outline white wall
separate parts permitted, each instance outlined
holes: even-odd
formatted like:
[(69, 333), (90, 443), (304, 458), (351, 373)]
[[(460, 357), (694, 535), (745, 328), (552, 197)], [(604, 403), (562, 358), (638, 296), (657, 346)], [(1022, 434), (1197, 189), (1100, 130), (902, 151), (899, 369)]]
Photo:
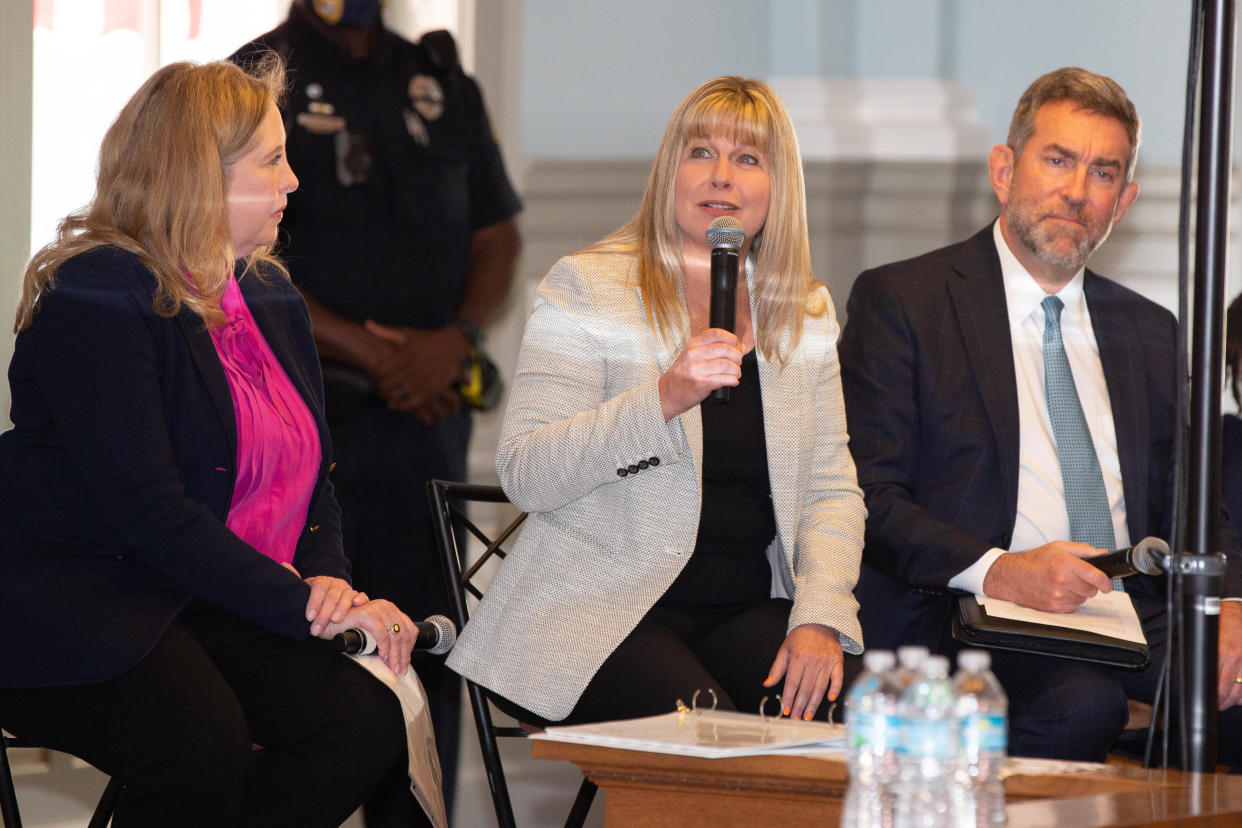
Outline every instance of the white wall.
[(628, 0), (621, 2), (562, 0), (523, 0), (521, 59), (521, 146), (524, 155), (539, 158), (601, 158), (652, 154), (656, 148), (668, 116), (686, 93), (702, 81), (721, 74), (763, 75), (768, 67), (768, 2), (732, 0)]
[[(519, 150), (530, 171), (545, 163), (630, 160), (649, 162), (669, 115), (683, 95), (706, 79), (726, 72), (775, 80), (793, 113), (807, 160), (878, 160), (881, 173), (890, 161), (982, 163), (987, 146), (1004, 140), (1015, 101), (1036, 76), (1059, 66), (1078, 65), (1113, 76), (1133, 98), (1145, 123), (1137, 176), (1144, 189), (1139, 208), (1155, 199), (1162, 217), (1176, 200), (1191, 4), (1161, 0), (1046, 0), (1038, 4), (999, 0), (701, 0), (671, 3), (654, 0), (522, 0)], [(1147, 267), (1142, 279), (1152, 297), (1175, 309), (1176, 243), (1163, 223), (1157, 236), (1119, 233), (1095, 261), (1098, 266), (1136, 261), (1160, 263), (1159, 272)], [(820, 271), (832, 285), (847, 288), (852, 274)], [(799, 100), (821, 106), (809, 121), (799, 117)], [(1232, 257), (1229, 296), (1239, 288), (1237, 257)], [(526, 256), (531, 270), (538, 274), (552, 263)], [(919, 238), (918, 229), (909, 226), (907, 237)]]
[(1145, 122), (1140, 162), (1179, 164), (1190, 25), (1190, 3), (1156, 0), (1042, 0), (1037, 4), (967, 0), (957, 0), (953, 76), (970, 84), (976, 91), (981, 118), (1002, 138), (1016, 100), (1027, 83), (1040, 74), (1063, 65), (1078, 65), (1114, 77), (1128, 92)]
[(1048, 0), (1036, 4), (998, 0), (635, 0), (522, 0), (521, 152), (533, 158), (647, 157), (652, 153), (668, 116), (682, 96), (703, 80), (724, 73), (769, 77), (810, 74), (828, 78), (936, 78), (963, 83), (977, 98), (980, 118), (994, 141), (1002, 139), (1017, 96), (1036, 75), (1061, 65), (1079, 65), (1114, 76), (1132, 96), (1146, 121), (1143, 159), (1156, 163), (1179, 162), (1182, 100), (1190, 17), (1189, 4), (1157, 0)]

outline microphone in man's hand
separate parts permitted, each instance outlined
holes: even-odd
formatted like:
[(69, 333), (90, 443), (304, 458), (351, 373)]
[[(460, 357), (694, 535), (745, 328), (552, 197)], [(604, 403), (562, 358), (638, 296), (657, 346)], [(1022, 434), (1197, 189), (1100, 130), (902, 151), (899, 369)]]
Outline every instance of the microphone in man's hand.
[[(456, 642), (457, 632), (455, 626), (451, 620), (441, 615), (433, 615), (421, 622), (413, 622), (417, 632), (413, 651), (426, 651), (435, 656), (448, 652)], [(370, 654), (376, 650), (376, 642), (365, 629), (355, 628), (346, 630), (334, 636), (333, 641), (340, 651), (349, 654)]]
[[(745, 234), (742, 223), (734, 216), (721, 216), (714, 219), (706, 232), (707, 239), (712, 248), (710, 266), (709, 327), (722, 329), (736, 334), (736, 288), (739, 267), (740, 249), (745, 239)], [(729, 387), (713, 389), (709, 397), (713, 403), (724, 403), (729, 401)]]
[(1131, 547), (1117, 550), (1093, 557), (1083, 559), (1110, 577), (1124, 577), (1139, 573), (1150, 575), (1159, 575), (1163, 569), (1162, 562), (1171, 549), (1165, 540), (1155, 537), (1146, 537)]

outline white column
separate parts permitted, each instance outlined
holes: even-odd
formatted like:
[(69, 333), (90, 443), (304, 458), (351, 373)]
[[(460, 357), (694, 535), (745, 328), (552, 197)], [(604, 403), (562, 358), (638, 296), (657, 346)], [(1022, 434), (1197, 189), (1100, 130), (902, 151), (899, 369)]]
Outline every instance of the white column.
[[(0, 193), (5, 194), (0, 200), (0, 366), (6, 370), (13, 351), (12, 325), (21, 278), (30, 250), (32, 76), (33, 60), (33, 4), (29, 2), (7, 2), (0, 4), (0, 100), (2, 107), (0, 118)], [(0, 383), (0, 425), (7, 427), (11, 399), (7, 382)]]
[[(989, 142), (975, 110), (973, 93), (947, 78), (955, 59), (947, 35), (956, 14), (956, 0), (928, 0), (913, 5), (856, 1), (823, 3), (813, 0), (773, 0), (770, 10), (769, 52), (772, 84), (791, 112), (805, 160), (946, 161), (981, 158)], [(899, 26), (892, 25), (893, 14), (901, 17)]]

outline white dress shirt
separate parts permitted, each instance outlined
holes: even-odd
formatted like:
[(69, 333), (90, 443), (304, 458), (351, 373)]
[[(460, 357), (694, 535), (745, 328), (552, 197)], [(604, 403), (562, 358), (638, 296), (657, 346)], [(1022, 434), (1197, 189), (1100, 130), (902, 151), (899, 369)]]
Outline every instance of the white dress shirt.
[[(1069, 524), (1060, 465), (1045, 397), (1043, 338), (1046, 321), (1042, 303), (1047, 295), (1012, 253), (996, 221), (992, 231), (1001, 264), (1015, 367), (1020, 433), (1017, 513), (1009, 547), (1013, 551), (1027, 551), (1054, 541), (1069, 539)], [(1110, 400), (1083, 289), (1084, 270), (1080, 270), (1057, 294), (1064, 304), (1061, 319), (1062, 337), (1079, 398), (1101, 468), (1113, 523), (1116, 549), (1130, 546), (1117, 442)], [(983, 580), (993, 561), (1007, 550), (994, 548), (948, 582), (950, 587), (982, 594)]]

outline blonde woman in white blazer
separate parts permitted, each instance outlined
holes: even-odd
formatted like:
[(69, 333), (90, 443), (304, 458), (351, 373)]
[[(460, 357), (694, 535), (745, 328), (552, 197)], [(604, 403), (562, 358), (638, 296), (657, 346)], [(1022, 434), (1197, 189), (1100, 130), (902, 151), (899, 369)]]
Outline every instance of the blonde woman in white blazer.
[[(788, 114), (769, 87), (757, 81), (724, 76), (702, 85), (684, 100), (667, 126), (638, 215), (610, 237), (557, 263), (541, 283), (526, 329), (497, 454), (497, 471), (509, 499), (532, 516), (450, 656), (449, 667), (490, 689), (501, 707), (532, 723), (588, 721), (663, 713), (698, 689), (716, 692), (720, 706), (755, 712), (763, 696), (781, 695), (784, 714), (808, 719), (843, 690), (845, 655), (863, 650), (853, 591), (859, 569), (865, 511), (848, 448), (836, 350), (839, 329), (826, 287), (812, 278), (800, 157)], [(720, 214), (737, 217), (745, 229), (734, 333), (708, 327), (710, 249), (704, 233)], [(731, 388), (726, 406), (705, 401), (712, 389)]]

